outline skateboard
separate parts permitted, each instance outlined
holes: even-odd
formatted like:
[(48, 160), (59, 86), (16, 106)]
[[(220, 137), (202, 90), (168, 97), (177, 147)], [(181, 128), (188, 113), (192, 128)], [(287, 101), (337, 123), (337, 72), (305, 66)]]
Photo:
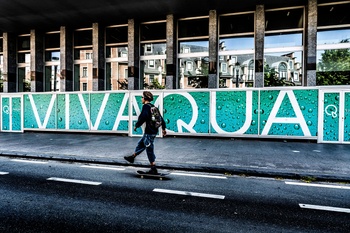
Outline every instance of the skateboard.
[(137, 174), (141, 179), (148, 178), (150, 178), (162, 180), (168, 179), (167, 175), (170, 173), (162, 173), (154, 174), (150, 174), (144, 171), (140, 170), (139, 171), (138, 169)]

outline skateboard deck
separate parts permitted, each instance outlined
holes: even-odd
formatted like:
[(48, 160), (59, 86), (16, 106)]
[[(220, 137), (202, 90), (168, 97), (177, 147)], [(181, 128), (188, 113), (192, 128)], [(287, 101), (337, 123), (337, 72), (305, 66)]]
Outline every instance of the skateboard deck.
[(150, 174), (144, 171), (140, 170), (138, 170), (137, 173), (138, 176), (143, 179), (144, 178), (151, 178), (155, 179), (164, 180), (168, 178), (167, 175), (170, 173), (163, 173), (165, 172), (156, 174)]

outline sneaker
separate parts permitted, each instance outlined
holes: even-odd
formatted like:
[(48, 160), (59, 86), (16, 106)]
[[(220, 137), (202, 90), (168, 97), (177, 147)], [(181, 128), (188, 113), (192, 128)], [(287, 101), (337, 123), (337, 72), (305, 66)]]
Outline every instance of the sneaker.
[(151, 169), (147, 172), (145, 173), (155, 175), (159, 174), (156, 168), (157, 167), (151, 167)]
[(124, 159), (131, 163), (134, 163), (135, 158), (132, 154), (131, 156), (124, 156)]

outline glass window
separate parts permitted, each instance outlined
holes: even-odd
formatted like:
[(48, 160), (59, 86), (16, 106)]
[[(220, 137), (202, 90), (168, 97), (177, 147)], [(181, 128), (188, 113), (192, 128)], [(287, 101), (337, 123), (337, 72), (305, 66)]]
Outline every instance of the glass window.
[(208, 52), (209, 50), (209, 41), (183, 41), (185, 42), (180, 42), (179, 51), (180, 54), (188, 54), (193, 53)]
[[(226, 88), (253, 87), (254, 82), (254, 13), (245, 13), (243, 14), (221, 15), (219, 18), (219, 68), (219, 88)], [(250, 62), (253, 66), (249, 68)]]
[(274, 48), (278, 47), (280, 48), (287, 47), (302, 46), (302, 33), (279, 33), (277, 34), (270, 34), (266, 36), (265, 37), (265, 45), (264, 43), (265, 48)]
[(0, 38), (0, 53), (4, 52), (3, 51), (3, 38)]
[(226, 16), (224, 15), (220, 17), (220, 21), (219, 30), (220, 35), (231, 34), (245, 33), (250, 32), (254, 32), (254, 14), (252, 13), (253, 14), (248, 14), (230, 15)]
[(19, 36), (17, 40), (17, 50), (19, 51), (26, 50), (30, 50), (30, 36)]
[(349, 43), (350, 41), (350, 27), (349, 29), (333, 30), (332, 29), (324, 31), (318, 31), (317, 36), (317, 44), (319, 45), (326, 44), (330, 44)]
[(45, 34), (45, 49), (60, 48), (60, 34), (59, 32), (57, 33), (51, 33)]
[(348, 4), (328, 4), (322, 5), (318, 7), (318, 26), (343, 25), (349, 25), (350, 23), (350, 19), (349, 15), (350, 9), (350, 3), (346, 3)]
[(51, 66), (45, 66), (45, 91), (60, 91), (60, 82), (59, 69), (60, 71), (59, 65), (55, 65)]
[[(265, 54), (264, 75), (264, 82), (265, 82), (264, 86), (290, 86), (301, 85), (302, 69), (302, 53), (300, 50), (299, 52), (277, 53), (269, 53)], [(290, 64), (290, 63), (294, 64), (290, 67), (286, 64)]]
[(123, 43), (127, 43), (128, 41), (128, 27), (126, 26), (117, 26), (113, 27), (107, 27), (106, 30), (106, 44), (112, 44)]
[(289, 29), (296, 29), (298, 28), (303, 29), (303, 15), (304, 9), (302, 8), (298, 8), (298, 9), (276, 10), (270, 11), (266, 11), (265, 16), (265, 30), (267, 31), (271, 31)]
[(207, 18), (198, 18), (200, 19), (180, 20), (178, 22), (178, 38), (190, 38), (195, 37), (208, 36), (209, 34), (209, 19)]
[(316, 81), (316, 85), (350, 85), (350, 19), (349, 17), (350, 3), (341, 2), (339, 3), (332, 3), (320, 4), (318, 7), (318, 21), (317, 44), (317, 50)]
[(160, 22), (162, 23), (152, 23), (142, 24), (140, 25), (141, 41), (161, 40), (162, 40), (166, 38), (166, 23), (164, 22)]
[(330, 49), (328, 50), (321, 50), (317, 51), (317, 70), (316, 74), (317, 80), (317, 85), (350, 85), (350, 49)]
[(92, 41), (92, 30), (90, 29), (86, 30), (78, 30), (74, 32), (74, 46), (92, 46), (93, 42)]
[(165, 89), (166, 69), (166, 21), (159, 22), (158, 20), (154, 22), (147, 22), (140, 25), (140, 40), (141, 45), (140, 72), (141, 81), (143, 77), (143, 83), (140, 84), (145, 89)]
[(106, 28), (106, 73), (105, 90), (128, 90), (128, 75), (127, 71), (128, 67), (128, 25), (115, 25)]

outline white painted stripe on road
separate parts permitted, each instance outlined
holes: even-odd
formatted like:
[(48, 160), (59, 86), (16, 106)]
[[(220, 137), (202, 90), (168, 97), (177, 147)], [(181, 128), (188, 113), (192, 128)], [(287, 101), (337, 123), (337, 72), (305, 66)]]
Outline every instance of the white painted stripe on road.
[(207, 178), (222, 179), (226, 179), (228, 178), (224, 176), (220, 176), (204, 175), (200, 174), (184, 173), (179, 173), (175, 172), (170, 174), (175, 175), (184, 176), (199, 177)]
[(304, 183), (294, 182), (285, 182), (286, 184), (291, 185), (305, 186), (314, 187), (330, 188), (339, 189), (349, 189), (350, 191), (350, 186), (345, 186), (333, 185), (317, 184)]
[(344, 208), (334, 207), (326, 206), (314, 205), (304, 204), (300, 204), (298, 205), (302, 208), (318, 210), (331, 211), (335, 212), (350, 213), (350, 209)]
[(17, 159), (13, 159), (10, 161), (19, 162), (27, 163), (42, 164), (47, 164), (48, 162), (39, 161), (27, 160)]
[(70, 179), (60, 178), (54, 177), (50, 177), (52, 178), (48, 178), (47, 180), (56, 181), (62, 182), (75, 183), (80, 184), (95, 185), (99, 185), (103, 183), (99, 182), (87, 181), (82, 180)]
[(122, 171), (126, 169), (124, 168), (108, 167), (104, 166), (95, 166), (87, 165), (83, 165), (80, 167), (87, 168), (102, 169), (111, 170), (113, 170)]
[(9, 174), (9, 172), (0, 172), (0, 175), (5, 175)]
[(163, 189), (155, 189), (152, 191), (157, 192), (171, 194), (183, 195), (199, 197), (210, 198), (219, 199), (223, 199), (226, 197), (222, 195), (208, 194), (204, 193), (200, 193), (184, 191), (173, 190)]

